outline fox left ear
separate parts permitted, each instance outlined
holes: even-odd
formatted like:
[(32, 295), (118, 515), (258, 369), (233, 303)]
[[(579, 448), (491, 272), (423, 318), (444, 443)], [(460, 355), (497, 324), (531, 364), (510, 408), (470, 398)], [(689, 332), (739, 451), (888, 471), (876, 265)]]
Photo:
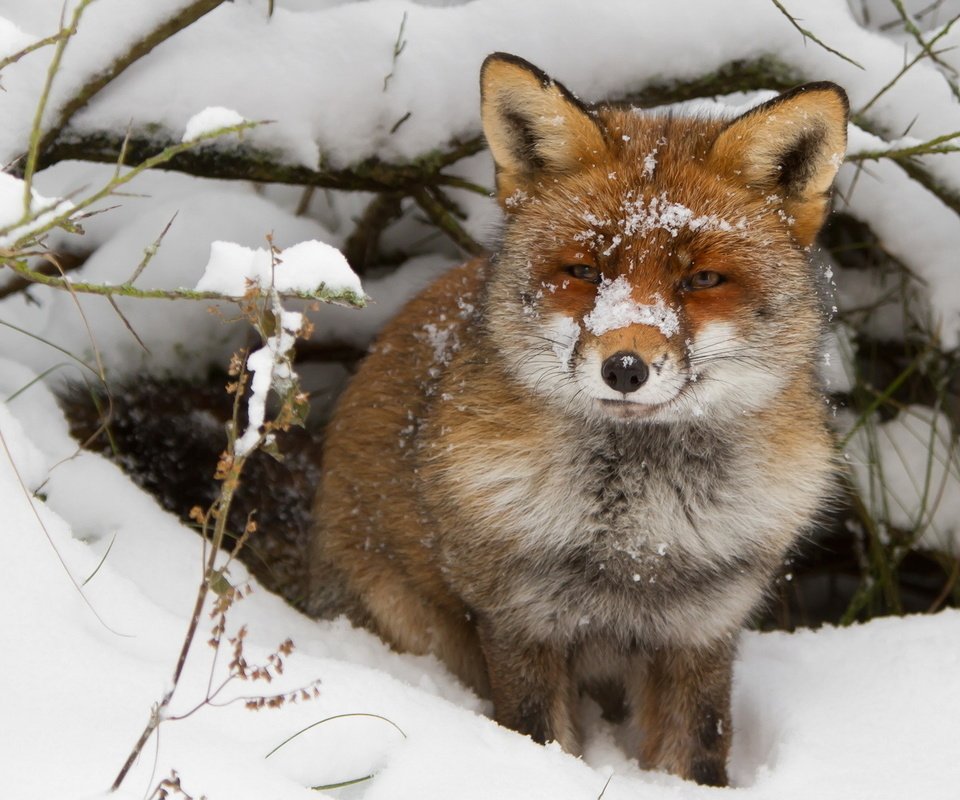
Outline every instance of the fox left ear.
[(719, 172), (760, 192), (779, 195), (784, 212), (791, 218), (791, 233), (800, 246), (807, 247), (812, 243), (825, 218), (830, 189), (846, 149), (846, 134), (849, 105), (844, 90), (831, 82), (817, 82), (799, 86), (747, 112), (727, 125), (714, 142), (709, 159)]
[(606, 148), (604, 136), (598, 121), (582, 103), (562, 85), (525, 60), (506, 53), (494, 53), (486, 58), (481, 69), (481, 113), (483, 129), (496, 165), (497, 191), (499, 202), (507, 209), (507, 199), (518, 189), (534, 191), (538, 178), (544, 174), (562, 174), (574, 172), (593, 163)]

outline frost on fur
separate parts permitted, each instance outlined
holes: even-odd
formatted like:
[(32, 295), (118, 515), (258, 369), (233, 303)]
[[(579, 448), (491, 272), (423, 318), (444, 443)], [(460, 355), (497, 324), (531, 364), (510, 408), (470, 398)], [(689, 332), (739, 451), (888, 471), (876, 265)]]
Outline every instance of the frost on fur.
[(597, 296), (593, 310), (584, 319), (584, 326), (593, 334), (599, 336), (610, 331), (636, 324), (654, 326), (666, 337), (671, 337), (679, 331), (679, 319), (675, 311), (667, 305), (660, 295), (655, 295), (653, 304), (637, 304), (632, 297), (633, 286), (626, 277), (621, 275), (615, 281), (605, 280), (598, 289)]

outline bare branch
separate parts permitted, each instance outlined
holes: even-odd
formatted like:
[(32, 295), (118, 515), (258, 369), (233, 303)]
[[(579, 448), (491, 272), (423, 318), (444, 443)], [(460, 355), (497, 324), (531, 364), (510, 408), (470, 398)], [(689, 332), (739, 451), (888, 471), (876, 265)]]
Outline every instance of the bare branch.
[(446, 233), (464, 252), (472, 256), (482, 255), (486, 252), (484, 248), (472, 238), (460, 224), (451, 211), (449, 201), (437, 186), (416, 191), (413, 195), (415, 201), (427, 215), (431, 222)]
[(377, 195), (372, 199), (356, 223), (354, 230), (346, 240), (343, 250), (348, 262), (355, 271), (362, 275), (367, 266), (377, 263), (379, 258), (379, 245), (381, 236), (386, 228), (402, 215), (403, 194), (396, 192), (386, 192)]
[(863, 151), (848, 155), (845, 161), (861, 163), (886, 159), (894, 161), (908, 176), (922, 185), (956, 213), (960, 216), (960, 192), (944, 184), (917, 160), (917, 156), (943, 154), (960, 151), (960, 144), (950, 144), (960, 138), (960, 130), (908, 147), (869, 151)]

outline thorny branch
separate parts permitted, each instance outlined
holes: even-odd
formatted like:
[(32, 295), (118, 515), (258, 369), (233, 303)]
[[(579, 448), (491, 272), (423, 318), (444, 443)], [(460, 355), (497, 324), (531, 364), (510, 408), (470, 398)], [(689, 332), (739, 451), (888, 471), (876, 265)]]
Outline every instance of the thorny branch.
[[(937, 60), (932, 48), (934, 44), (949, 33), (953, 25), (960, 17), (960, 15), (952, 19), (930, 40), (926, 41), (919, 37), (921, 49), (911, 60), (905, 63), (898, 72), (861, 107), (856, 116), (862, 116), (888, 91), (899, 81), (901, 77), (923, 59), (927, 57)], [(952, 91), (955, 86), (951, 85)]]
[[(956, 17), (950, 20), (937, 36), (929, 42), (924, 39), (922, 33), (906, 10), (901, 0), (891, 0), (899, 15), (904, 28), (915, 40), (925, 55), (940, 67), (946, 81), (955, 99), (960, 100), (960, 91), (956, 79), (956, 70), (950, 65), (942, 60), (939, 55), (932, 47), (938, 39), (942, 37), (958, 18)], [(949, 78), (950, 73), (955, 78)]]
[(865, 68), (856, 61), (837, 50), (827, 45), (822, 41), (812, 32), (802, 27), (794, 16), (790, 14), (779, 0), (771, 0), (777, 8), (803, 36), (804, 40), (809, 39), (817, 44), (825, 50), (837, 56), (843, 60), (861, 69)]

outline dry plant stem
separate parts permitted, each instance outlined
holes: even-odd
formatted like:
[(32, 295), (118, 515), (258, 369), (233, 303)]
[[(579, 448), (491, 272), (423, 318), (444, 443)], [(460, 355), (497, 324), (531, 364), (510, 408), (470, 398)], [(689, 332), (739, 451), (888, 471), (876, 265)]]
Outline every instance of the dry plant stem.
[(138, 740), (111, 786), (111, 791), (116, 791), (120, 786), (153, 734), (165, 718), (165, 711), (172, 700), (182, 675), (188, 655), (193, 644), (204, 604), (210, 592), (210, 584), (215, 571), (215, 562), (225, 535), (230, 508), (245, 462), (245, 458), (236, 456), (221, 484), (221, 493), (215, 505), (215, 522), (212, 540), (205, 565), (203, 578), (199, 584), (194, 607), (175, 667), (170, 687), (152, 710), (147, 724)]

